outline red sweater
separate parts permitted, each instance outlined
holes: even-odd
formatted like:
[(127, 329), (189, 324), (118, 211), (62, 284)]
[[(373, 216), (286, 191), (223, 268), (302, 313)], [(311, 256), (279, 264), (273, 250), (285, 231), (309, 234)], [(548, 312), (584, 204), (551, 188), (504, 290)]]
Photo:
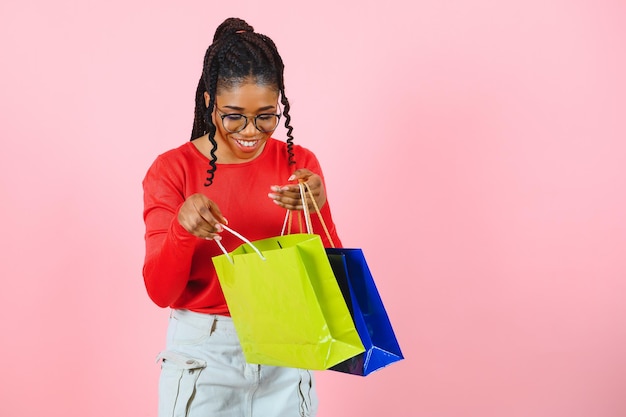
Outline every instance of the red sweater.
[[(218, 164), (212, 186), (204, 187), (209, 160), (190, 142), (158, 156), (148, 171), (143, 181), (146, 254), (143, 271), (144, 280), (149, 297), (159, 306), (184, 309), (206, 313), (228, 315), (228, 310), (211, 258), (222, 253), (215, 242), (193, 236), (180, 225), (177, 218), (178, 210), (187, 197), (196, 193), (202, 193), (215, 202), (232, 228), (251, 240), (256, 240), (280, 235), (286, 211), (273, 203), (267, 195), (271, 185), (284, 185), (295, 169), (306, 168), (323, 177), (319, 162), (312, 152), (300, 146), (294, 146), (296, 165), (289, 166), (286, 143), (269, 138), (260, 156), (250, 161), (239, 164)], [(321, 212), (336, 247), (341, 246), (327, 201)], [(243, 243), (226, 231), (221, 242), (230, 252)], [(317, 233), (323, 230), (316, 215), (312, 215), (313, 229)], [(330, 245), (323, 233), (319, 233), (326, 247)]]

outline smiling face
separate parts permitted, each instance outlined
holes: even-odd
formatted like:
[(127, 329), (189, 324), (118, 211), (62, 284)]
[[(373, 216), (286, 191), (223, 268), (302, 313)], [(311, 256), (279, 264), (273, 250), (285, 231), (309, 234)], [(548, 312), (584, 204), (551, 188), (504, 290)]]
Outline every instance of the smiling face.
[[(249, 161), (259, 156), (274, 130), (262, 132), (255, 127), (254, 118), (262, 114), (278, 114), (278, 93), (274, 87), (249, 81), (227, 89), (223, 88), (218, 90), (212, 115), (212, 120), (217, 129), (215, 139), (218, 145), (215, 153), (220, 163), (240, 163)], [(235, 133), (229, 132), (225, 127), (224, 122), (228, 122), (229, 115), (245, 115), (248, 119), (248, 123), (244, 129)], [(208, 107), (210, 97), (205, 92), (205, 102)], [(226, 116), (226, 120), (221, 119)]]

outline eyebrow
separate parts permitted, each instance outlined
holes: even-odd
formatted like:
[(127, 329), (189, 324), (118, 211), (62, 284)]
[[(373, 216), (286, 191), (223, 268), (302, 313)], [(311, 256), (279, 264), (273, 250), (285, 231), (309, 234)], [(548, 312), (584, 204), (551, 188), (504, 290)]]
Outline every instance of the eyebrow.
[[(275, 110), (276, 108), (277, 107), (273, 105), (269, 105), (257, 109), (257, 112), (260, 112), (270, 110)], [(231, 106), (227, 105), (222, 108), (225, 108), (230, 109), (236, 111), (243, 112), (245, 109), (241, 107), (235, 106)]]

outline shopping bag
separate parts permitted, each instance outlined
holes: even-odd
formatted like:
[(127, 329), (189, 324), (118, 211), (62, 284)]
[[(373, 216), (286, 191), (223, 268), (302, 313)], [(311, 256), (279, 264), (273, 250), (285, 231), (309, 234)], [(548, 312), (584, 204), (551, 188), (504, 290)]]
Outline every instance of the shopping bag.
[(355, 323), (358, 332), (366, 351), (330, 368), (331, 370), (363, 376), (385, 367), (404, 358), (387, 313), (362, 250), (357, 248), (325, 248), (338, 282)]
[[(364, 347), (365, 351), (346, 360), (330, 368), (332, 370), (356, 375), (365, 376), (404, 358), (387, 313), (362, 250), (358, 248), (335, 248), (320, 211), (315, 202), (310, 189), (306, 183), (300, 183), (300, 189), (302, 201), (306, 201), (306, 192), (308, 191), (322, 226), (333, 248), (326, 248), (326, 252), (339, 285)], [(304, 205), (304, 214), (307, 231), (313, 233), (308, 208)], [(285, 222), (286, 226), (292, 224), (289, 216)], [(286, 233), (284, 224), (282, 233)]]
[(319, 236), (307, 234), (296, 234), (281, 236), (250, 242), (228, 227), (223, 227), (248, 242), (229, 253), (219, 244), (225, 254), (212, 258), (246, 359), (249, 363), (319, 370), (327, 369), (364, 351), (363, 345), (346, 304)]

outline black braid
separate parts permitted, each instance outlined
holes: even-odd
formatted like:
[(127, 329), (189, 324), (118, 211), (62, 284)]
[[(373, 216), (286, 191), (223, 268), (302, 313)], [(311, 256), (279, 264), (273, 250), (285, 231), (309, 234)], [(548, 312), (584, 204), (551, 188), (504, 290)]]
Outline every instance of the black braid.
[[(293, 127), (291, 126), (290, 105), (285, 93), (284, 82), (284, 65), (276, 46), (270, 38), (264, 35), (255, 33), (253, 28), (242, 19), (234, 18), (227, 18), (216, 30), (212, 44), (208, 48), (205, 54), (202, 74), (197, 87), (195, 98), (194, 120), (192, 129), (191, 140), (198, 138), (208, 133), (208, 138), (212, 145), (211, 155), (205, 186), (211, 186), (217, 168), (215, 152), (218, 144), (215, 140), (216, 127), (212, 121), (211, 114), (215, 104), (215, 98), (219, 89), (224, 88), (231, 88), (251, 79), (260, 84), (275, 87), (280, 94), (287, 131), (287, 148), (290, 165), (295, 164), (295, 156), (293, 150)], [(210, 99), (207, 108), (204, 97), (204, 92), (208, 92)]]
[(293, 128), (290, 123), (291, 117), (289, 113), (290, 105), (284, 93), (284, 89), (281, 89), (281, 102), (283, 105), (283, 113), (285, 116), (285, 126), (287, 129), (287, 139), (286, 141), (287, 145), (287, 149), (289, 157), (289, 164), (293, 166), (296, 162), (293, 150), (293, 139), (294, 139), (292, 134)]
[[(205, 124), (208, 125), (208, 138), (212, 145), (210, 153), (209, 168), (207, 171), (207, 176), (205, 186), (206, 187), (210, 186), (213, 182), (214, 174), (217, 168), (216, 163), (217, 158), (215, 154), (217, 147), (217, 143), (215, 139), (216, 127), (212, 121), (210, 108), (211, 110), (215, 104), (215, 94), (210, 94), (208, 107), (204, 107), (204, 116)], [(208, 79), (211, 80), (208, 91), (216, 91), (217, 77), (217, 71), (215, 67), (211, 65)], [(204, 94), (202, 100), (204, 103)]]

